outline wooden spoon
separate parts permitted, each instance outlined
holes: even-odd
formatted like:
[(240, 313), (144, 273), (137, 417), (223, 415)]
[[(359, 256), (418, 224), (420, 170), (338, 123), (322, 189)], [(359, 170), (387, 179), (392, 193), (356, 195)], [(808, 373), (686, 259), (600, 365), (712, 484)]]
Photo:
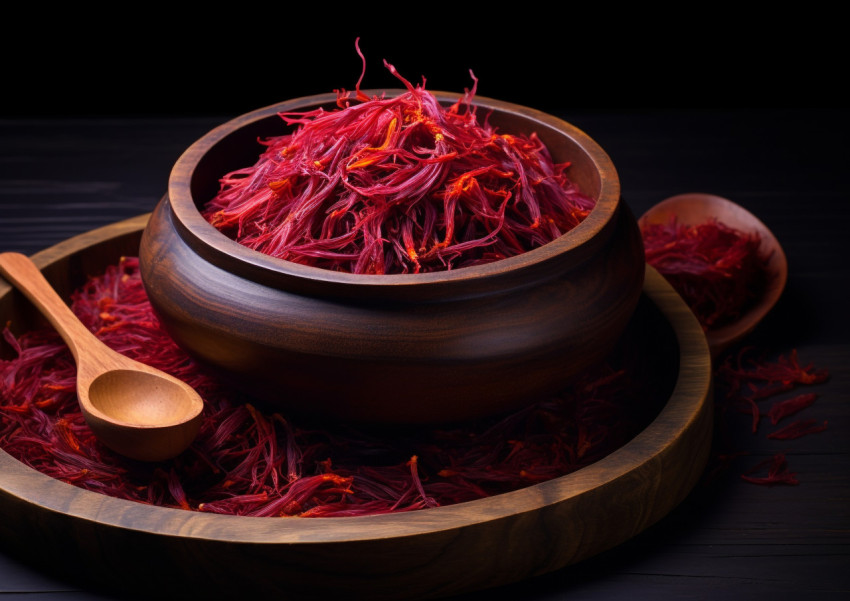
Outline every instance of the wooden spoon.
[(113, 351), (93, 335), (77, 318), (50, 285), (33, 262), (23, 254), (3, 252), (0, 256), (0, 273), (24, 293), (47, 318), (69, 346), (77, 364), (77, 391), (80, 407), (90, 429), (104, 444), (124, 456), (143, 461), (159, 461), (175, 457), (190, 445), (199, 431), (203, 402), (195, 390), (178, 379)]
[(788, 269), (786, 256), (776, 237), (759, 219), (739, 205), (727, 199), (709, 194), (689, 193), (671, 197), (655, 205), (640, 217), (638, 225), (665, 224), (674, 216), (681, 225), (696, 225), (714, 219), (742, 232), (757, 233), (761, 240), (760, 251), (769, 257), (767, 268), (769, 272), (768, 286), (760, 300), (738, 320), (725, 326), (705, 332), (713, 358), (751, 332), (775, 305), (782, 293), (787, 280)]

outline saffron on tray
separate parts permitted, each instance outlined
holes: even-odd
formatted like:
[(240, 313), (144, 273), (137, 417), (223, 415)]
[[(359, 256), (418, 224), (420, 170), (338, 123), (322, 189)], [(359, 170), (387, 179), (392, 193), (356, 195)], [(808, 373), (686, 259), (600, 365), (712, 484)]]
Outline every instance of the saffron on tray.
[(245, 246), (285, 260), (333, 270), (364, 274), (422, 273), (466, 267), (510, 257), (544, 245), (577, 226), (596, 204), (567, 178), (568, 163), (556, 164), (537, 135), (499, 133), (485, 121), (480, 124), (473, 101), (478, 81), (452, 106), (445, 108), (422, 84), (414, 86), (385, 61), (385, 65), (407, 90), (397, 97), (369, 97), (359, 89), (362, 73), (354, 92), (338, 91), (337, 109), (279, 114), (285, 123), (296, 128), (293, 133), (262, 140), (266, 148), (255, 163), (222, 176), (220, 192), (206, 204), (201, 213), (216, 228)]
[(115, 350), (181, 378), (196, 389), (206, 402), (200, 436), (186, 452), (171, 461), (154, 464), (135, 462), (118, 455), (101, 445), (85, 424), (75, 397), (75, 365), (68, 349), (51, 328), (36, 329), (15, 338), (7, 327), (2, 334), (16, 357), (0, 361), (0, 447), (26, 465), (62, 481), (103, 494), (144, 503), (196, 511), (255, 516), (351, 516), (413, 510), (468, 501), (513, 490), (558, 477), (595, 462), (622, 445), (638, 432), (640, 419), (635, 417), (636, 376), (622, 366), (600, 365), (568, 390), (511, 414), (473, 425), (438, 429), (426, 428), (389, 435), (340, 426), (326, 427), (294, 423), (281, 414), (264, 411), (193, 361), (162, 329), (146, 297), (135, 258), (124, 258), (100, 277), (90, 278), (73, 296), (73, 310), (98, 337)]
[(674, 218), (667, 223), (642, 225), (642, 233), (647, 261), (667, 279), (689, 306), (705, 330), (716, 329), (737, 319), (749, 309), (765, 290), (768, 284), (767, 257), (759, 251), (761, 240), (759, 234), (742, 232), (716, 220), (694, 225), (683, 225)]

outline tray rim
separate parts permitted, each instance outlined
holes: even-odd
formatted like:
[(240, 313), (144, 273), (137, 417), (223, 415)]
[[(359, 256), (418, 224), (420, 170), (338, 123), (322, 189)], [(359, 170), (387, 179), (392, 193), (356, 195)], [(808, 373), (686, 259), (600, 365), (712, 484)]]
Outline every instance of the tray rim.
[[(385, 543), (396, 540), (447, 534), (499, 524), (507, 520), (524, 519), (527, 515), (592, 499), (635, 475), (660, 477), (673, 449), (686, 435), (697, 436), (696, 457), (688, 460), (698, 467), (686, 482), (675, 484), (675, 494), (659, 500), (633, 526), (626, 528), (607, 544), (606, 549), (626, 541), (668, 513), (692, 490), (706, 461), (710, 444), (712, 372), (708, 343), (695, 317), (671, 286), (648, 264), (643, 291), (668, 320), (680, 346), (680, 368), (670, 400), (649, 426), (628, 443), (596, 463), (565, 476), (492, 497), (430, 509), (370, 516), (311, 518), (259, 518), (212, 514), (146, 505), (91, 492), (54, 479), (22, 464), (0, 448), (0, 507), (6, 499), (39, 515), (52, 514), (89, 524), (94, 527), (189, 540), (239, 545), (266, 545), (303, 548), (366, 543)], [(41, 270), (99, 242), (142, 231), (149, 213), (83, 233), (35, 254), (33, 259)], [(559, 568), (605, 549), (598, 549), (588, 554), (561, 559), (541, 571)], [(0, 281), (0, 299), (10, 291), (9, 285)], [(487, 586), (483, 582), (459, 591)]]

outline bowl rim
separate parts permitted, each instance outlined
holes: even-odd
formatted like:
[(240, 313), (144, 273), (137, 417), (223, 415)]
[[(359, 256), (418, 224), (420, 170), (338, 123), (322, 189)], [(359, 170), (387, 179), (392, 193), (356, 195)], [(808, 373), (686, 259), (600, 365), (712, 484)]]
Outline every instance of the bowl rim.
[[(363, 288), (402, 288), (425, 285), (432, 286), (450, 285), (474, 280), (496, 278), (521, 271), (538, 269), (580, 249), (589, 242), (600, 240), (609, 229), (621, 205), (619, 177), (611, 158), (595, 140), (574, 125), (545, 112), (525, 106), (476, 95), (472, 103), (480, 109), (510, 113), (528, 119), (537, 129), (546, 128), (571, 139), (585, 152), (600, 174), (600, 192), (590, 213), (580, 224), (549, 243), (518, 255), (485, 264), (420, 274), (355, 274), (299, 264), (268, 255), (240, 244), (219, 231), (202, 216), (195, 203), (191, 191), (191, 183), (195, 169), (207, 151), (236, 130), (284, 112), (298, 112), (312, 106), (336, 103), (337, 93), (301, 97), (266, 106), (238, 116), (214, 128), (190, 145), (176, 161), (169, 176), (167, 196), (162, 200), (168, 203), (179, 233), (193, 249), (220, 266), (238, 264), (249, 267), (250, 273), (264, 272), (265, 277), (279, 275), (286, 279), (296, 278), (317, 284)], [(453, 103), (463, 99), (464, 95), (450, 92), (430, 91), (441, 103)], [(388, 97), (403, 94), (407, 90), (389, 89), (385, 90), (363, 90), (370, 97), (386, 93)]]

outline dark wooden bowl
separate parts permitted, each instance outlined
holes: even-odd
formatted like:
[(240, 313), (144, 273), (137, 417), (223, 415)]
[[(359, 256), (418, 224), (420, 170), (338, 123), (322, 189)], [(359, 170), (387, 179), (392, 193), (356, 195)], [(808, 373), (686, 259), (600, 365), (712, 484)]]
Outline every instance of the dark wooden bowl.
[[(639, 299), (644, 271), (643, 246), (634, 216), (620, 200), (619, 178), (608, 156), (591, 138), (566, 122), (531, 109), (487, 99), (476, 101), (500, 132), (538, 134), (557, 162), (572, 161), (569, 175), (597, 205), (581, 225), (544, 247), (494, 263), (440, 273), (393, 275), (352, 275), (291, 263), (248, 249), (219, 232), (202, 217), (198, 209), (219, 191), (219, 178), (232, 169), (254, 164), (262, 148), (256, 139), (287, 132), (277, 113), (335, 106), (335, 94), (296, 99), (252, 112), (216, 128), (191, 146), (178, 160), (170, 176), (168, 192), (154, 212), (140, 246), (142, 276), (155, 309), (176, 341), (200, 360), (214, 365), (259, 397), (292, 411), (307, 411), (322, 417), (390, 424), (447, 422), (500, 413), (561, 388), (565, 382), (602, 358), (619, 338)], [(453, 103), (459, 96), (437, 93), (442, 102)]]
[[(506, 584), (568, 566), (624, 542), (663, 517), (683, 499), (697, 482), (707, 459), (711, 440), (711, 362), (706, 340), (694, 316), (668, 283), (651, 268), (647, 268), (643, 295), (619, 343), (647, 361), (646, 379), (658, 385), (657, 394), (634, 398), (648, 410), (647, 426), (632, 440), (602, 460), (569, 475), (509, 493), (466, 503), (406, 513), (347, 518), (255, 518), (217, 515), (157, 507), (111, 498), (55, 480), (27, 467), (0, 450), (0, 542), (16, 556), (35, 563), (43, 571), (58, 572), (111, 591), (133, 592), (146, 598), (168, 598), (391, 599), (437, 598)], [(32, 257), (52, 284), (67, 298), (71, 290), (124, 255), (136, 254), (145, 216), (78, 236)], [(22, 296), (0, 279), (0, 321), (19, 334), (44, 321)], [(8, 357), (13, 351), (0, 337), (0, 356)]]

